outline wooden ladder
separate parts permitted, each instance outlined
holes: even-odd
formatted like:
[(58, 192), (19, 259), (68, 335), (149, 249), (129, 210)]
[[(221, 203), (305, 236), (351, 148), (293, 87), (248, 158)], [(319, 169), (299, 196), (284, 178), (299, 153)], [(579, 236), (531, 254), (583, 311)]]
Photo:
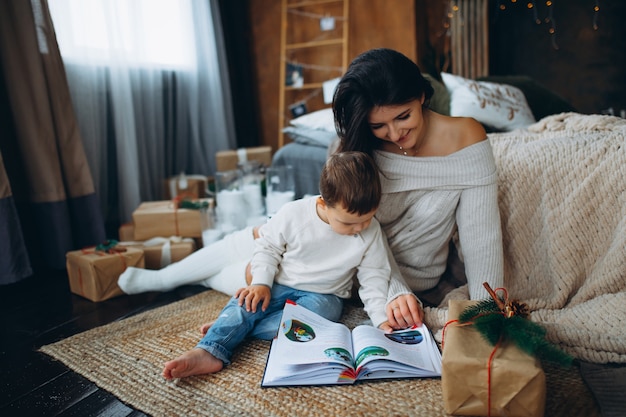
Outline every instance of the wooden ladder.
[[(328, 106), (321, 97), (324, 82), (340, 76), (345, 72), (348, 66), (349, 0), (282, 0), (280, 60), (278, 136), (278, 149), (285, 145), (285, 135), (282, 130), (294, 116), (291, 111), (294, 105), (304, 104), (308, 113)], [(302, 83), (287, 85), (287, 65), (299, 67), (302, 75)], [(322, 30), (323, 23), (327, 24), (326, 30)]]

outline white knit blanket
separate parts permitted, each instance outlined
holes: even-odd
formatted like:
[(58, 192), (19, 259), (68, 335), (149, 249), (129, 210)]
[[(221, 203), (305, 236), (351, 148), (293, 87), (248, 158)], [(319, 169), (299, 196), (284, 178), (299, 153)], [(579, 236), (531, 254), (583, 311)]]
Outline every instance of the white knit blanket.
[[(503, 230), (505, 265), (505, 285), (512, 299), (523, 301), (530, 307), (532, 320), (541, 323), (548, 331), (548, 339), (581, 360), (597, 363), (626, 363), (626, 120), (610, 116), (563, 113), (547, 117), (525, 129), (489, 135), (498, 167), (499, 183), (499, 200)], [(426, 311), (426, 323), (435, 331), (440, 330), (447, 318), (446, 308), (433, 308)], [(450, 298), (464, 298), (466, 292), (460, 289), (451, 293)]]

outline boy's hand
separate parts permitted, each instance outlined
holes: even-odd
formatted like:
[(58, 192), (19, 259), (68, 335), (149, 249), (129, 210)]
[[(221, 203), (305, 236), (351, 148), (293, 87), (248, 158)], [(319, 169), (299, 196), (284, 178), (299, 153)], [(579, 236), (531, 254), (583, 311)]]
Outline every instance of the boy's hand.
[(388, 322), (393, 329), (402, 329), (410, 327), (414, 325), (420, 326), (422, 324), (424, 313), (419, 301), (417, 299), (413, 294), (407, 294), (405, 295), (401, 295), (388, 304), (386, 310)]
[(266, 311), (271, 299), (271, 289), (265, 285), (251, 285), (238, 289), (234, 297), (239, 299), (239, 306), (245, 305), (246, 312), (256, 313), (257, 305), (262, 302), (261, 310)]

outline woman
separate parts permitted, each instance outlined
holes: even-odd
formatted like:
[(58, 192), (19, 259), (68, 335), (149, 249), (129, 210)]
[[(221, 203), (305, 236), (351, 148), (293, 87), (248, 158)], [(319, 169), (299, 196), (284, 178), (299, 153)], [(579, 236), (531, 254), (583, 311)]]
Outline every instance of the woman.
[(484, 128), (475, 119), (440, 115), (428, 109), (428, 103), (434, 91), (415, 63), (397, 51), (386, 49), (374, 49), (361, 54), (352, 62), (336, 88), (333, 103), (335, 122), (340, 140), (339, 151), (359, 150), (373, 156), (381, 172), (383, 196), (376, 216), (387, 237), (389, 248), (396, 262), (390, 287), (386, 310), (389, 322), (394, 328), (403, 328), (422, 321), (423, 313), (421, 302), (414, 296), (436, 291), (446, 267), (450, 242), (458, 230), (459, 252), (464, 262), (470, 299), (481, 299), (488, 296), (482, 285), (486, 280), (494, 289), (503, 285), (503, 258), (502, 237), (497, 198), (497, 178), (495, 162)]

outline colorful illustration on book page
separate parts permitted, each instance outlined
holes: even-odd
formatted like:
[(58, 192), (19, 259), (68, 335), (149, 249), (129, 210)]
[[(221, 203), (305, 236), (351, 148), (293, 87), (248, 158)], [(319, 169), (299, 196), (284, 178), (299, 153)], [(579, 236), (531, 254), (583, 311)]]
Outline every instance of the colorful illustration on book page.
[(385, 349), (381, 347), (375, 346), (371, 346), (365, 348), (358, 353), (355, 364), (356, 364), (357, 369), (363, 361), (367, 358), (371, 356), (388, 356), (389, 352)]
[(398, 343), (405, 344), (417, 344), (421, 343), (424, 339), (423, 334), (418, 330), (413, 329), (401, 332), (387, 333), (385, 335), (388, 339)]
[(353, 363), (353, 359), (351, 353), (345, 349), (341, 348), (329, 348), (325, 350), (324, 349), (324, 353), (328, 358), (343, 361), (349, 365)]
[(288, 339), (297, 342), (309, 342), (315, 338), (315, 333), (312, 327), (300, 321), (293, 319), (287, 319), (282, 324), (282, 328), (285, 335)]

